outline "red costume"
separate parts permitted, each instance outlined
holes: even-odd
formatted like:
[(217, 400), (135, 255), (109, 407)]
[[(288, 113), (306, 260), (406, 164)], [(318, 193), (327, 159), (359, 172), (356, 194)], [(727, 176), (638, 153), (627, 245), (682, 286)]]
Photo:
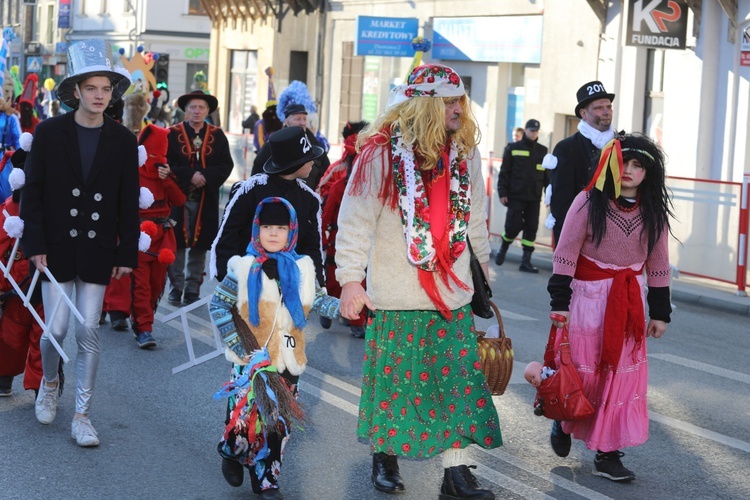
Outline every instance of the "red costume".
[[(23, 302), (16, 294), (10, 294), (4, 299), (0, 321), (0, 377), (12, 377), (24, 373), (23, 389), (37, 390), (40, 385), (42, 374), (41, 356), (39, 344), (43, 331)], [(10, 197), (0, 207), (0, 258), (7, 267), (16, 238), (9, 236), (4, 227), (6, 217), (2, 210), (7, 211), (10, 216), (19, 216), (19, 204)], [(20, 285), (29, 273), (29, 262), (18, 247), (11, 270), (11, 276)], [(32, 297), (32, 303), (38, 315), (44, 320), (44, 312), (40, 292), (37, 297)], [(0, 294), (14, 290), (5, 275), (0, 271)], [(25, 291), (30, 279), (20, 287)]]
[[(158, 165), (167, 165), (167, 155), (169, 130), (150, 124), (143, 128), (139, 136), (139, 144), (144, 146), (147, 157), (139, 169), (141, 192), (140, 209), (141, 230), (149, 233), (151, 243), (147, 251), (140, 251), (138, 255), (138, 267), (129, 275), (124, 276), (118, 280), (111, 280), (106, 291), (103, 311), (129, 311), (133, 332), (151, 332), (158, 301), (166, 285), (167, 268), (174, 260), (176, 245), (175, 235), (170, 222), (170, 214), (172, 207), (181, 207), (187, 198), (177, 184), (175, 175), (171, 172), (164, 180), (159, 177)], [(153, 196), (153, 201), (147, 208), (143, 208), (147, 203), (144, 199), (145, 189)]]
[(167, 268), (174, 260), (174, 253), (177, 247), (175, 235), (169, 218), (172, 207), (182, 206), (187, 198), (178, 185), (175, 176), (172, 172), (164, 179), (159, 178), (158, 165), (167, 165), (168, 136), (170, 130), (152, 125), (147, 125), (139, 134), (139, 143), (144, 146), (148, 155), (145, 163), (140, 169), (140, 181), (142, 196), (145, 187), (153, 196), (153, 202), (149, 207), (140, 209), (141, 229), (151, 235), (151, 244), (148, 251), (139, 251), (138, 267), (132, 273), (132, 310), (131, 321), (135, 332), (151, 332), (158, 301), (166, 285)]

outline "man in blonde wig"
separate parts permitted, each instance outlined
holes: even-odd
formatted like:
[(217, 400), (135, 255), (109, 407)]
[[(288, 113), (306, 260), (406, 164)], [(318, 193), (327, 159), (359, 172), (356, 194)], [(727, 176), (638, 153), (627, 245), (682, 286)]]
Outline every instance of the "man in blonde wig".
[[(393, 89), (386, 110), (359, 138), (360, 151), (339, 213), (335, 275), (342, 286), (341, 315), (354, 320), (365, 305), (373, 312), (367, 322), (363, 385), (359, 413), (358, 436), (370, 444), (373, 454), (372, 482), (377, 490), (393, 493), (405, 490), (396, 457), (428, 458), (441, 453), (444, 469), (440, 498), (495, 499), (493, 491), (481, 489), (469, 469), (464, 449), (472, 443), (489, 449), (502, 445), (498, 416), (479, 362), (470, 303), (473, 294), (470, 266), (469, 239), (486, 273), (489, 250), (485, 207), (486, 201), (480, 159), (476, 147), (480, 134), (460, 76), (449, 67), (430, 63), (413, 69), (406, 83)], [(366, 275), (366, 291), (360, 284)]]

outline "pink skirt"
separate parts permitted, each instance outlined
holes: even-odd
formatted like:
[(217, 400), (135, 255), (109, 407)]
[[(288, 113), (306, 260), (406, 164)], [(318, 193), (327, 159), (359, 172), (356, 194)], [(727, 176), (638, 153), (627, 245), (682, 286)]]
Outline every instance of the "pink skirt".
[[(646, 339), (641, 343), (640, 348), (636, 349), (633, 337), (627, 335), (616, 371), (609, 368), (598, 370), (602, 345), (604, 318), (607, 299), (612, 283), (612, 279), (596, 281), (581, 281), (574, 279), (571, 285), (573, 292), (570, 307), (570, 319), (569, 334), (572, 359), (581, 377), (585, 393), (595, 409), (594, 415), (583, 421), (562, 423), (563, 432), (572, 434), (573, 438), (583, 440), (587, 448), (606, 452), (643, 444), (647, 440), (649, 424), (647, 394), (648, 371)], [(645, 305), (645, 292), (643, 276), (639, 274), (638, 281), (641, 287), (642, 300)]]

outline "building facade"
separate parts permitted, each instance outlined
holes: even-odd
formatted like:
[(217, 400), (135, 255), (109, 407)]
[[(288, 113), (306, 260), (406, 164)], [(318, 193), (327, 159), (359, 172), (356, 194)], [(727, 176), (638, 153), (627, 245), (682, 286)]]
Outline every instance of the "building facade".
[[(430, 0), (260, 1), (201, 0), (212, 22), (209, 83), (219, 98), (232, 132), (251, 104), (264, 104), (268, 79), (263, 69), (274, 66), (277, 93), (293, 79), (304, 81), (319, 104), (322, 131), (335, 143), (346, 120), (370, 118), (384, 107), (389, 89), (405, 79), (412, 55), (372, 55), (362, 51), (368, 42), (361, 20), (367, 17), (387, 20), (383, 26), (410, 26), (413, 33), (434, 41), (422, 60), (450, 65), (466, 80), (483, 138), (480, 148), (483, 156), (498, 156), (509, 140), (509, 131), (533, 117), (542, 122), (541, 141), (551, 147), (576, 130), (576, 90), (587, 81), (600, 80), (608, 91), (616, 94), (614, 124), (618, 130), (645, 133), (661, 142), (669, 157), (669, 175), (739, 182), (750, 167), (748, 113), (750, 65), (750, 35), (744, 32), (750, 12), (750, 0), (689, 0), (654, 2), (633, 0), (505, 0), (501, 2)], [(680, 11), (686, 30), (680, 47), (669, 42), (658, 48), (633, 45), (633, 28), (655, 25), (654, 8), (661, 9), (661, 22)]]

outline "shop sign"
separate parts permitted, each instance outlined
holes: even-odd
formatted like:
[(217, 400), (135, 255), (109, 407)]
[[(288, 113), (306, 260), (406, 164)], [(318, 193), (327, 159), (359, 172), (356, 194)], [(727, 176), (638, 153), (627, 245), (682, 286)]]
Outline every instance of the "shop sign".
[(71, 1), (72, 0), (59, 0), (58, 11), (58, 20), (57, 27), (61, 29), (65, 29), (70, 28)]
[(357, 16), (357, 32), (355, 54), (359, 56), (379, 56), (402, 57), (412, 57), (415, 52), (412, 46), (412, 41), (418, 34), (419, 19), (415, 18), (395, 18), (364, 16)]
[(684, 0), (629, 0), (629, 19), (627, 25), (626, 45), (630, 46), (669, 49), (685, 49), (688, 17), (688, 6)]
[(495, 16), (452, 18), (433, 18), (434, 37), (432, 57), (438, 59), (482, 62), (541, 63), (541, 57), (543, 26), (543, 15), (534, 15), (530, 16)]

